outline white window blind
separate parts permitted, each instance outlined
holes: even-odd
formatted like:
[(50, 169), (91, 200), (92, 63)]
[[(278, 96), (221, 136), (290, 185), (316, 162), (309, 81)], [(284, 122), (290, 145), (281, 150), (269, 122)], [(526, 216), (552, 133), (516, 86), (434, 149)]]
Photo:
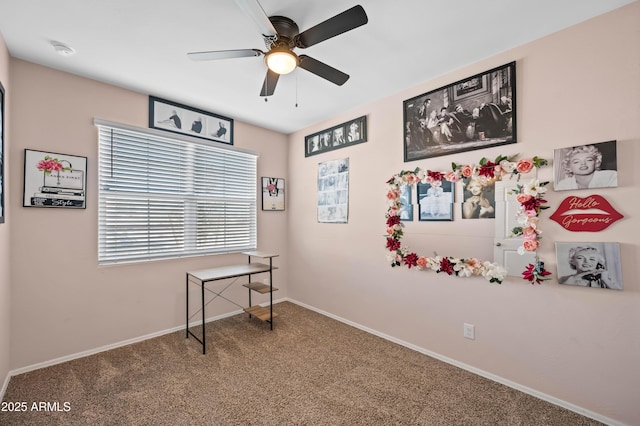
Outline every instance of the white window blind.
[(252, 250), (257, 246), (256, 211), (256, 168), (257, 156), (253, 153), (232, 148), (221, 148), (210, 143), (160, 136), (157, 131), (122, 127), (95, 120), (99, 130), (99, 263), (104, 264), (126, 261), (144, 260)]

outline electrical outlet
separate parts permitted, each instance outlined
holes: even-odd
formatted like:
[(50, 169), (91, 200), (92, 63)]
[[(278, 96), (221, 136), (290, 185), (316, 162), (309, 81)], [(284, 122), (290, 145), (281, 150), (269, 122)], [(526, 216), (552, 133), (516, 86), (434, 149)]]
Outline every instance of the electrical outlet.
[(464, 323), (464, 329), (463, 333), (464, 337), (471, 340), (475, 340), (475, 326), (471, 324)]

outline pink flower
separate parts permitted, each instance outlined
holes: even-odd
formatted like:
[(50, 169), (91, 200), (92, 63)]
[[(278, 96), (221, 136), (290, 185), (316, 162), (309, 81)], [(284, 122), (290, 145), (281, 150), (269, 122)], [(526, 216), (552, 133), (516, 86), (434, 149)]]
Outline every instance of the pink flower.
[(527, 203), (529, 201), (533, 198), (531, 195), (529, 195), (521, 193), (516, 196), (517, 201), (521, 204)]
[(537, 211), (535, 210), (525, 210), (525, 213), (527, 217), (536, 217), (537, 215)]
[(537, 237), (538, 233), (539, 233), (536, 228), (537, 227), (532, 226), (528, 226), (522, 229), (522, 233), (526, 239), (528, 235), (532, 235), (535, 237)]
[(473, 168), (469, 165), (464, 165), (461, 170), (462, 176), (469, 178), (472, 174), (473, 172)]
[(386, 231), (388, 235), (392, 235), (395, 231), (393, 227), (388, 227)]
[(471, 269), (472, 269), (473, 273), (477, 275), (479, 272), (482, 265), (482, 264), (479, 260), (474, 258), (469, 258), (471, 259), (466, 260), (465, 264)]
[(60, 171), (63, 169), (63, 165), (55, 159), (52, 159), (47, 156), (44, 160), (39, 161), (37, 165), (38, 170), (45, 171), (45, 172)]
[(457, 182), (459, 179), (459, 174), (454, 171), (450, 171), (445, 174), (445, 179), (450, 182)]
[(417, 259), (416, 263), (418, 267), (422, 268), (426, 267), (427, 263), (427, 259), (423, 256), (421, 256)]
[(534, 166), (533, 161), (531, 158), (525, 158), (527, 159), (522, 159), (517, 162), (516, 169), (519, 173), (523, 173), (524, 174), (530, 172)]
[(419, 181), (419, 177), (414, 174), (413, 172), (408, 172), (410, 173), (407, 173), (402, 176), (402, 180), (408, 184), (414, 184)]
[(390, 200), (394, 200), (398, 198), (399, 198), (399, 193), (395, 191), (389, 190), (387, 194), (387, 198)]
[(538, 240), (524, 240), (523, 243), (523, 247), (526, 251), (533, 252), (538, 248), (539, 244), (540, 244)]

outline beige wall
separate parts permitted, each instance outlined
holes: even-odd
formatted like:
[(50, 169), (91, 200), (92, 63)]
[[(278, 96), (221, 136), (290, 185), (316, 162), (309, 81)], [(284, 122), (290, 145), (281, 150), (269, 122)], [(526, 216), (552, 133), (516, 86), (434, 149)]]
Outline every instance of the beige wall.
[[(222, 255), (101, 267), (97, 263), (97, 131), (92, 119), (97, 118), (146, 128), (148, 117), (148, 96), (18, 60), (11, 59), (12, 91), (19, 94), (12, 105), (12, 129), (10, 187), (12, 194), (22, 194), (24, 148), (88, 157), (87, 210), (24, 208), (20, 196), (12, 197), (10, 205), (12, 237), (11, 244), (12, 315), (11, 368), (17, 369), (87, 351), (183, 325), (185, 320), (185, 271), (239, 262), (246, 263), (246, 256)], [(260, 152), (257, 175), (287, 178), (287, 136), (235, 121), (235, 146)], [(286, 297), (286, 212), (264, 212), (258, 211), (259, 250), (278, 252), (283, 256), (275, 262), (281, 268), (274, 274), (280, 292), (275, 297)], [(207, 307), (207, 315), (211, 317), (238, 310), (233, 305), (216, 300)], [(240, 286), (230, 295), (240, 302), (246, 301), (246, 294)]]
[[(640, 424), (638, 401), (640, 345), (640, 283), (639, 220), (640, 108), (640, 2), (424, 83), (416, 87), (290, 135), (289, 172), (291, 182), (289, 227), (290, 297), (324, 311), (495, 376), (606, 418), (629, 424)], [(601, 233), (570, 233), (548, 218), (568, 192), (547, 194), (551, 209), (542, 214), (543, 241), (539, 254), (555, 276), (555, 241), (595, 241), (620, 242), (625, 291), (603, 290), (559, 285), (556, 279), (534, 286), (518, 278), (510, 278), (501, 285), (490, 284), (482, 278), (457, 278), (444, 275), (389, 267), (385, 254), (386, 181), (396, 172), (417, 167), (445, 171), (452, 163), (477, 163), (483, 155), (493, 159), (499, 154), (552, 158), (554, 148), (613, 140), (618, 140), (619, 188), (593, 191), (606, 197), (626, 218)], [(517, 61), (518, 144), (407, 163), (403, 162), (402, 101), (513, 60)], [(492, 258), (493, 220), (461, 221), (458, 203), (455, 222), (415, 222), (407, 225), (405, 241), (418, 253)], [(346, 157), (350, 159), (349, 224), (318, 224), (316, 217), (316, 185), (317, 162)], [(308, 158), (304, 158), (304, 136), (362, 115), (368, 115), (368, 142)], [(463, 339), (464, 322), (476, 325), (476, 341)], [(541, 179), (552, 179), (551, 167), (540, 171)]]
[[(8, 217), (8, 211), (5, 207), (5, 222), (0, 225), (0, 395), (2, 395), (5, 383), (10, 367), (10, 313), (11, 309), (10, 290), (10, 221)], [(4, 134), (5, 176), (7, 176), (10, 169), (7, 152), (9, 151), (10, 135), (7, 123), (9, 116), (8, 110), (10, 90), (9, 87), (9, 64), (10, 60), (8, 51), (2, 35), (0, 33), (0, 79), (5, 89), (5, 119)], [(5, 182), (5, 206), (9, 203), (9, 188)]]

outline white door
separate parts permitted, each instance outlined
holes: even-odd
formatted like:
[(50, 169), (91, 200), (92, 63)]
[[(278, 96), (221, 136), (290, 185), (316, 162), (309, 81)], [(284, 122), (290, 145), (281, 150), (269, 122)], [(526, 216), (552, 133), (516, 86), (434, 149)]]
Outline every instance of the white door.
[(507, 270), (507, 275), (521, 277), (527, 265), (531, 263), (535, 264), (536, 253), (532, 252), (527, 252), (522, 255), (518, 254), (517, 250), (523, 242), (523, 237), (511, 237), (511, 230), (518, 225), (516, 218), (520, 205), (517, 201), (515, 195), (508, 193), (516, 188), (517, 181), (514, 179), (495, 182), (495, 189), (496, 193), (495, 200), (496, 207), (495, 220), (494, 245), (494, 263), (502, 264)]

